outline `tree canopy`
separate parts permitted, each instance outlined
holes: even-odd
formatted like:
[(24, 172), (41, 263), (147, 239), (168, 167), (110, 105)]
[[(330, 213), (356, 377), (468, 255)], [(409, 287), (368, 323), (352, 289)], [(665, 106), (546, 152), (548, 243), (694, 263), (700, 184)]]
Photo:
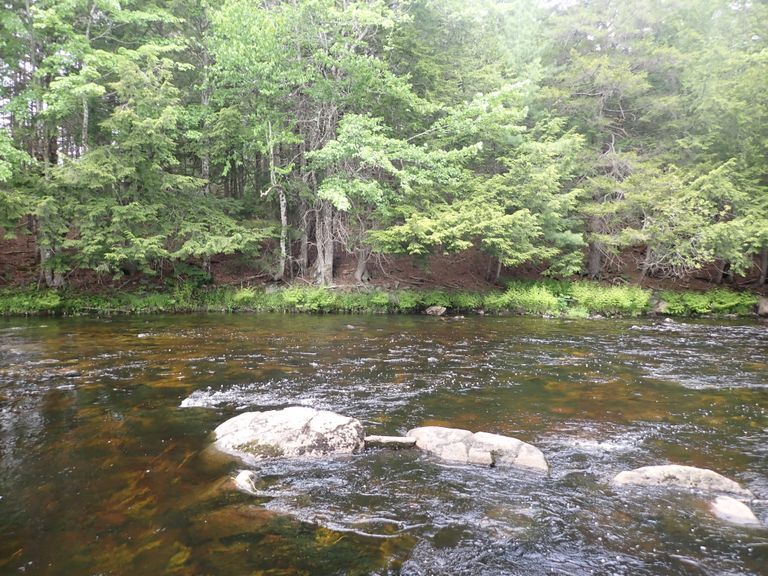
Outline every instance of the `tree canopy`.
[(9, 0), (0, 20), (0, 225), (6, 234), (35, 234), (41, 277), (49, 286), (62, 286), (71, 270), (88, 269), (104, 274), (155, 273), (171, 263), (207, 267), (213, 256), (238, 253), (257, 262), (276, 279), (299, 277), (325, 286), (334, 282), (334, 263), (342, 252), (357, 258), (357, 281), (368, 280), (367, 264), (373, 253), (423, 255), (471, 250), (497, 276), (502, 269), (528, 264), (552, 276), (614, 274), (633, 266), (647, 276), (681, 277), (708, 266), (724, 275), (758, 270), (759, 282), (765, 284), (768, 252), (768, 6), (763, 2), (712, 0), (581, 0), (559, 3), (518, 0), (263, 0)]

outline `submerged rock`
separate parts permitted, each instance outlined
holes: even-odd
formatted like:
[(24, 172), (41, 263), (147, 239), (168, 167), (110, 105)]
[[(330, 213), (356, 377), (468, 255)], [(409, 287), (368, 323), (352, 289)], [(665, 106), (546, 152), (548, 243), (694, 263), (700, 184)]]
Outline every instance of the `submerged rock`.
[(327, 411), (304, 407), (291, 407), (282, 410), (244, 413), (228, 420), (216, 428), (214, 448), (222, 452), (248, 461), (275, 457), (320, 456), (333, 453), (352, 453), (364, 448), (364, 434), (362, 425), (358, 420)]
[(748, 526), (761, 526), (760, 522), (749, 507), (741, 501), (729, 496), (718, 496), (710, 507), (713, 514), (717, 517), (727, 522), (739, 525)]
[(57, 371), (57, 375), (58, 374), (66, 378), (79, 378), (82, 374), (80, 371), (72, 369), (63, 368)]
[(445, 460), (494, 466), (506, 465), (524, 467), (548, 472), (549, 467), (543, 454), (539, 449), (516, 438), (482, 432), (474, 433), (467, 430), (432, 426), (412, 429), (407, 436), (416, 438), (416, 446)]
[(253, 494), (256, 493), (256, 484), (258, 477), (255, 472), (248, 470), (241, 470), (233, 479), (236, 488), (243, 491)]
[(370, 435), (364, 438), (365, 446), (367, 448), (386, 448), (390, 449), (413, 448), (416, 444), (416, 438), (412, 437)]
[(717, 492), (726, 492), (748, 496), (752, 496), (750, 491), (742, 487), (737, 483), (711, 470), (688, 466), (676, 465), (660, 465), (643, 467), (628, 471), (623, 471), (614, 477), (611, 484), (618, 485), (640, 485), (673, 486), (698, 489)]
[(445, 314), (447, 310), (446, 307), (440, 306), (434, 305), (436, 306), (431, 306), (426, 309), (425, 312), (428, 315), (437, 316), (441, 316)]

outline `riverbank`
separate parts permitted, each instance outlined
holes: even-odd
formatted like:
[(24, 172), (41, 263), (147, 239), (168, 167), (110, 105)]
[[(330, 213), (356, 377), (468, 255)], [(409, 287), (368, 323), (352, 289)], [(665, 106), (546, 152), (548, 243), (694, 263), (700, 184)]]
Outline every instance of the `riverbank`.
[(759, 297), (752, 293), (718, 289), (703, 292), (681, 291), (653, 291), (632, 285), (606, 285), (590, 281), (545, 281), (512, 281), (504, 291), (481, 292), (407, 289), (390, 291), (350, 287), (327, 288), (304, 286), (294, 286), (262, 290), (250, 287), (196, 287), (190, 284), (181, 284), (161, 292), (119, 292), (89, 293), (69, 290), (59, 291), (30, 288), (0, 291), (0, 315), (8, 316), (31, 315), (94, 315), (145, 314), (179, 312), (246, 312), (419, 314), (433, 307), (445, 308), (448, 314), (506, 314), (580, 318), (596, 316), (629, 317), (657, 314), (676, 316), (726, 315), (749, 316), (757, 313)]

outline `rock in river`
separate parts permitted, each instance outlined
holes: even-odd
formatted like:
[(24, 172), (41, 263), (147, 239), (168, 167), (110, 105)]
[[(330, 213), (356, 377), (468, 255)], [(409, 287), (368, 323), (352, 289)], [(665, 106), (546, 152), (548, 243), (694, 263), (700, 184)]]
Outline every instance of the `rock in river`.
[(718, 496), (712, 504), (710, 508), (714, 515), (723, 520), (730, 523), (745, 526), (750, 526), (757, 527), (762, 525), (750, 508), (742, 502), (729, 496)]
[(331, 412), (305, 407), (290, 407), (282, 410), (243, 413), (223, 423), (216, 428), (214, 448), (247, 461), (275, 457), (320, 456), (333, 453), (353, 453), (364, 447), (364, 433), (362, 425), (358, 420)]
[(252, 494), (257, 494), (256, 484), (257, 486), (258, 477), (254, 471), (248, 470), (242, 470), (232, 479), (236, 488), (242, 491)]
[(482, 464), (490, 466), (510, 465), (536, 469), (548, 473), (549, 467), (543, 453), (535, 447), (515, 438), (482, 432), (474, 433), (467, 430), (430, 426), (412, 429), (407, 436), (416, 438), (416, 446), (446, 460), (468, 463)]
[(628, 471), (624, 471), (615, 476), (612, 482), (615, 485), (640, 485), (673, 486), (717, 492), (722, 492), (752, 496), (750, 491), (742, 487), (737, 483), (711, 470), (688, 466), (674, 465), (660, 465), (643, 467)]
[(431, 306), (426, 309), (425, 312), (427, 315), (438, 316), (442, 316), (446, 313), (447, 309), (446, 307), (435, 305), (436, 306)]

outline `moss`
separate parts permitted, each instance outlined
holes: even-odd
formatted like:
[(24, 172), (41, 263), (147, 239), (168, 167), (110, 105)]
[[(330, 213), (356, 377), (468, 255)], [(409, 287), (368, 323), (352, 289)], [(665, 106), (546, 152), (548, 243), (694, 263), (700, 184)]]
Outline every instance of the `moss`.
[(263, 444), (256, 441), (253, 441), (235, 446), (236, 450), (247, 453), (260, 458), (272, 458), (284, 456), (283, 450), (277, 446), (269, 444)]

